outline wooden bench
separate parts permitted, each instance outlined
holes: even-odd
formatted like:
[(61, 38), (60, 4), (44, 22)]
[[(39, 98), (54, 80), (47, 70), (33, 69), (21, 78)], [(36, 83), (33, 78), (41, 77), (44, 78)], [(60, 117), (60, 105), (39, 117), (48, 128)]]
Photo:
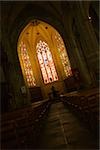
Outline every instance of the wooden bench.
[(12, 149), (19, 148), (34, 148), (36, 140), (40, 133), (42, 121), (43, 120), (46, 113), (50, 104), (50, 102), (48, 101), (45, 101), (41, 102), (36, 105), (36, 102), (34, 106), (32, 103), (32, 106), (18, 110), (15, 111), (11, 113), (11, 112), (7, 114), (7, 113), (2, 116), (1, 125), (2, 123), (1, 129), (1, 133), (2, 149), (6, 149), (8, 148)]
[(94, 88), (96, 89), (92, 89), (79, 92), (75, 92), (67, 93), (62, 96), (62, 101), (66, 104), (70, 106), (71, 109), (78, 113), (82, 120), (83, 120), (88, 123), (91, 129), (96, 130), (96, 127), (98, 130), (99, 120), (99, 92), (98, 88)]
[(15, 121), (13, 120), (9, 120), (11, 121), (6, 121), (1, 123), (1, 131), (0, 129), (1, 135), (1, 148), (5, 148), (3, 149), (8, 148), (13, 148), (11, 147), (16, 148), (17, 148), (18, 144), (17, 141), (17, 137), (15, 125)]

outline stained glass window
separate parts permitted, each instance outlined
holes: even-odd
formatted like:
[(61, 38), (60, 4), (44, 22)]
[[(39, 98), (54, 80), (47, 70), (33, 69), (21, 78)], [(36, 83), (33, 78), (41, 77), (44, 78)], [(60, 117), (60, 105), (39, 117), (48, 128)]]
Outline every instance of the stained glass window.
[(37, 44), (36, 47), (37, 51), (37, 55), (39, 62), (40, 66), (44, 81), (45, 84), (53, 82), (58, 80), (58, 78), (57, 74), (53, 60), (52, 55), (50, 51), (50, 49), (47, 43), (43, 41), (40, 40)]
[(29, 87), (32, 87), (36, 85), (35, 83), (35, 79), (34, 78), (32, 69), (31, 64), (29, 58), (28, 51), (26, 47), (25, 43), (21, 42), (20, 47), (20, 51), (21, 57), (23, 64), (24, 71), (27, 83)]
[(59, 52), (62, 64), (64, 68), (65, 73), (67, 77), (72, 75), (71, 67), (70, 64), (67, 53), (65, 48), (64, 43), (60, 35), (56, 32), (55, 35), (56, 45)]

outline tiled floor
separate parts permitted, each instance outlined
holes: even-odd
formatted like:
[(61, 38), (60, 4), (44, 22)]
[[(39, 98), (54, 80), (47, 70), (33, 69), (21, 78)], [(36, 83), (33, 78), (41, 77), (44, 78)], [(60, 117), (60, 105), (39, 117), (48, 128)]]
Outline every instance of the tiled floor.
[(84, 125), (80, 122), (78, 118), (72, 114), (72, 112), (65, 107), (64, 106), (62, 102), (58, 102), (52, 104), (47, 118), (44, 125), (41, 135), (40, 139), (38, 139), (38, 146), (36, 146), (40, 149), (66, 149), (70, 150), (77, 149), (77, 150), (84, 149), (94, 149), (92, 150), (98, 149), (97, 146), (97, 141)]

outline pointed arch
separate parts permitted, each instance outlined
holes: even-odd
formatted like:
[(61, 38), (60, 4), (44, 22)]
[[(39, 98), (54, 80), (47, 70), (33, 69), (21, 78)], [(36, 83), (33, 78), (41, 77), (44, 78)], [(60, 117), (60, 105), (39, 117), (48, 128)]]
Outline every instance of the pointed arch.
[(39, 40), (39, 41), (36, 46), (36, 50), (38, 59), (40, 66), (43, 77), (44, 82), (45, 84), (53, 82), (58, 80), (58, 77), (55, 67), (53, 60), (52, 55), (50, 51), (50, 49), (48, 45), (45, 41)]
[(20, 49), (20, 58), (22, 62), (22, 66), (24, 71), (25, 77), (28, 87), (32, 87), (36, 85), (35, 80), (33, 74), (32, 68), (30, 60), (28, 53), (28, 50), (24, 42), (22, 40), (19, 47)]
[(71, 67), (67, 52), (62, 38), (58, 32), (56, 31), (53, 35), (57, 49), (59, 53), (60, 57), (64, 70), (64, 71), (66, 75), (66, 77), (73, 75), (72, 74)]
[[(58, 75), (60, 79), (62, 78), (63, 80), (63, 76), (65, 78), (71, 75), (71, 68), (69, 60), (65, 46), (63, 40), (60, 35), (56, 30), (55, 28), (54, 28), (50, 25), (49, 24), (39, 20), (32, 20), (22, 31), (18, 40), (18, 53), (24, 78), (26, 83), (28, 86), (29, 87), (33, 87), (40, 83), (38, 82), (40, 81), (41, 83), (43, 82), (45, 84), (51, 83), (55, 81), (58, 81)], [(62, 72), (66, 72), (59, 75), (60, 71), (59, 70), (62, 69)], [(44, 81), (41, 82), (41, 73)], [(54, 60), (56, 57), (59, 62), (59, 63), (55, 60)], [(57, 72), (56, 69), (56, 67), (58, 67), (58, 74)], [(39, 75), (39, 79), (37, 78), (37, 74)], [(63, 70), (62, 68), (63, 65)]]

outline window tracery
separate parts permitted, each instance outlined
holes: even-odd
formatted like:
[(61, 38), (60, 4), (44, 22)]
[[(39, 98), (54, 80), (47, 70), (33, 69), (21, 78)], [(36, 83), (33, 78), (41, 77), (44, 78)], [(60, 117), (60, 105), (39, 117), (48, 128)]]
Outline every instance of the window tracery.
[(70, 64), (66, 50), (64, 46), (64, 43), (60, 35), (60, 33), (59, 35), (56, 31), (54, 38), (55, 36), (56, 44), (57, 48), (59, 52), (62, 64), (64, 68), (65, 73), (67, 77), (72, 75), (71, 67)]
[(23, 64), (24, 71), (26, 80), (29, 87), (32, 87), (36, 85), (35, 80), (33, 74), (31, 63), (29, 58), (28, 51), (24, 42), (21, 42), (20, 47), (20, 53)]
[(50, 49), (47, 43), (43, 41), (40, 40), (37, 44), (36, 47), (38, 60), (40, 65), (41, 70), (43, 77), (43, 79), (45, 84), (53, 82), (58, 80), (58, 78), (57, 74), (53, 60), (52, 55), (50, 51)]

